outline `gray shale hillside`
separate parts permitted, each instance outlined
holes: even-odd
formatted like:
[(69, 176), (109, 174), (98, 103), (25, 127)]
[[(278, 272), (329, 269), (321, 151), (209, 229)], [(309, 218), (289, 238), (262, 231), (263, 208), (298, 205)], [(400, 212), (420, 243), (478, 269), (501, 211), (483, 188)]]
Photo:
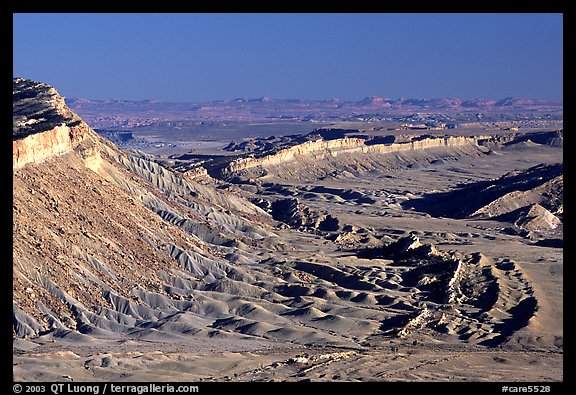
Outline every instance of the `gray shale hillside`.
[[(306, 207), (303, 199), (278, 203), (265, 189), (291, 192), (273, 183), (244, 181), (241, 177), (286, 177), (297, 173), (299, 160), (309, 164), (307, 176), (330, 174), (321, 168), (345, 166), (356, 174), (387, 174), (379, 163), (397, 161), (391, 170), (408, 161), (483, 160), (493, 151), (472, 138), (452, 143), (449, 138), (408, 142), (411, 150), (397, 150), (348, 139), (307, 142), (265, 154), (254, 162), (236, 161), (221, 169), (244, 183), (235, 185), (212, 177), (207, 171), (194, 171), (194, 176), (169, 170), (142, 153), (125, 152), (100, 136), (65, 105), (62, 97), (46, 84), (14, 78), (13, 185), (13, 339), (54, 340), (63, 344), (98, 344), (102, 341), (122, 341), (124, 349), (140, 341), (188, 345), (218, 345), (220, 350), (282, 349), (305, 346), (312, 354), (325, 347), (346, 348), (347, 353), (323, 360), (322, 364), (342, 359), (391, 355), (391, 347), (414, 347), (422, 343), (434, 348), (439, 344), (485, 350), (498, 346), (554, 348), (563, 338), (545, 326), (552, 302), (517, 262), (490, 255), (490, 249), (457, 251), (434, 246), (406, 230), (393, 229), (386, 235), (370, 226), (353, 226), (346, 223), (350, 216), (316, 212)], [(479, 213), (485, 216), (506, 214), (517, 200), (529, 208), (516, 216), (527, 229), (540, 224), (558, 226), (562, 211), (560, 203), (541, 196), (561, 189), (557, 168), (552, 169), (545, 188), (517, 199), (515, 194)], [(345, 191), (327, 187), (310, 188), (306, 194), (333, 196), (340, 210), (351, 205), (365, 209), (378, 202), (375, 194), (369, 199), (350, 186)], [(377, 366), (368, 378), (383, 378), (387, 366)], [(390, 227), (398, 217), (383, 215), (379, 222)], [(402, 210), (398, 201), (390, 204), (389, 210)], [(366, 157), (374, 166), (359, 166)], [(303, 365), (300, 377), (312, 374)], [(422, 225), (423, 214), (410, 224)], [(498, 197), (513, 192), (502, 187)], [(529, 222), (541, 215), (543, 221)], [(110, 366), (120, 372), (124, 366)], [(474, 228), (475, 236), (484, 231)], [(20, 369), (18, 378), (27, 373)]]

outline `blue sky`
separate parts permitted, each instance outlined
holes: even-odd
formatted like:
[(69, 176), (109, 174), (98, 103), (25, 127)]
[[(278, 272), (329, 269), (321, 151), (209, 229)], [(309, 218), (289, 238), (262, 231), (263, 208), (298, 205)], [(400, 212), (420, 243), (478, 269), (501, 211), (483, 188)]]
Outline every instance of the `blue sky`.
[(167, 101), (203, 101), (243, 97), (254, 98), (265, 96), (280, 98), (359, 100), (367, 96), (418, 98), (422, 97), (499, 98), (511, 96), (528, 98), (561, 100), (563, 92), (563, 15), (557, 14), (352, 14), (14, 14), (13, 75), (50, 83), (64, 96), (97, 99), (117, 98), (137, 100), (152, 99)]

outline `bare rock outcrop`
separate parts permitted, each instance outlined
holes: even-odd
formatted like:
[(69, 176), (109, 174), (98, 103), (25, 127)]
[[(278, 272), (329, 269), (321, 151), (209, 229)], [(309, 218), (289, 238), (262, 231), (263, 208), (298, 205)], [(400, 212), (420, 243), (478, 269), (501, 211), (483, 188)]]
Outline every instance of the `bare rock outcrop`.
[(514, 223), (519, 227), (531, 231), (544, 231), (556, 229), (562, 223), (560, 219), (545, 208), (536, 203), (524, 208), (519, 215), (517, 221)]
[(326, 158), (334, 158), (343, 154), (366, 154), (370, 153), (385, 154), (406, 151), (423, 150), (431, 148), (448, 147), (477, 146), (479, 140), (485, 140), (491, 138), (487, 136), (475, 136), (467, 137), (463, 136), (435, 137), (430, 136), (429, 138), (417, 139), (405, 142), (386, 144), (366, 144), (366, 139), (351, 137), (345, 137), (340, 139), (330, 140), (321, 139), (314, 141), (309, 141), (279, 151), (273, 154), (260, 157), (248, 157), (236, 159), (228, 164), (222, 171), (223, 176), (229, 176), (242, 171), (260, 166), (264, 168), (275, 165), (288, 163), (306, 157), (320, 160)]
[(55, 89), (46, 84), (20, 78), (13, 78), (13, 168), (18, 169), (31, 162), (40, 162), (54, 155), (60, 155), (70, 151), (80, 142), (84, 139), (87, 132), (90, 128), (73, 112), (66, 106), (64, 100)]
[(337, 231), (340, 227), (339, 219), (325, 212), (319, 212), (312, 209), (303, 204), (296, 198), (285, 198), (272, 201), (261, 199), (255, 199), (254, 203), (268, 212), (274, 219), (287, 225), (291, 228), (309, 232), (313, 232), (320, 233)]

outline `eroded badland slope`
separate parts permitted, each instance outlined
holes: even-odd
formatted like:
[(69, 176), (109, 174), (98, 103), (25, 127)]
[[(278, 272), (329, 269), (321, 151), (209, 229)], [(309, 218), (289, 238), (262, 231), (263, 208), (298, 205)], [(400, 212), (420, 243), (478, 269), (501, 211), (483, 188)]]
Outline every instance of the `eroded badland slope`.
[[(522, 200), (529, 209), (517, 214), (517, 234), (498, 233), (479, 219), (440, 218), (401, 207), (413, 197), (406, 192), (421, 174), (415, 166), (402, 187), (392, 178), (371, 178), (385, 171), (377, 166), (333, 174), (332, 169), (391, 158), (399, 152), (374, 145), (358, 150), (358, 142), (338, 141), (311, 154), (283, 150), (257, 163), (235, 162), (219, 168), (222, 180), (211, 178), (208, 171), (176, 172), (141, 154), (124, 152), (99, 136), (70, 110), (53, 88), (27, 80), (14, 79), (13, 186), (13, 295), (14, 379), (21, 380), (385, 380), (562, 380), (561, 262), (552, 263), (561, 248), (537, 246), (522, 230), (541, 223), (528, 220), (542, 217), (544, 222), (561, 226), (561, 204), (541, 197), (555, 188), (544, 187), (527, 197), (505, 199), (512, 191), (504, 189), (482, 213), (500, 215), (514, 211), (510, 199)], [(462, 161), (464, 169), (490, 155), (476, 140), (450, 145), (447, 138), (439, 146), (412, 147), (395, 167), (407, 170), (407, 162)], [(290, 178), (303, 157), (315, 162), (297, 177)], [(529, 255), (547, 260), (541, 264), (522, 261)], [(231, 173), (240, 184), (228, 183)], [(517, 248), (516, 253), (505, 254), (506, 248)], [(543, 182), (559, 184), (552, 176)], [(547, 159), (552, 152), (538, 153)]]

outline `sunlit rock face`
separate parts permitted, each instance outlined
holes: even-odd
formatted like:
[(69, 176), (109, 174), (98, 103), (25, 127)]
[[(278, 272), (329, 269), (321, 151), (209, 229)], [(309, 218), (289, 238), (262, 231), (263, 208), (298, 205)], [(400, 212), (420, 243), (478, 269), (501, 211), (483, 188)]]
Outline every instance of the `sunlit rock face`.
[(305, 157), (311, 157), (315, 159), (322, 159), (326, 157), (336, 157), (342, 154), (367, 153), (386, 154), (396, 152), (419, 150), (424, 150), (429, 148), (448, 147), (476, 146), (479, 140), (490, 138), (486, 136), (458, 137), (452, 137), (434, 138), (427, 138), (415, 141), (387, 144), (379, 144), (367, 145), (364, 139), (347, 137), (341, 139), (331, 140), (324, 140), (310, 141), (284, 149), (274, 154), (265, 156), (258, 158), (240, 158), (230, 163), (223, 171), (224, 174), (230, 174), (259, 166), (267, 166), (280, 164), (296, 160)]
[(65, 105), (64, 98), (52, 87), (46, 84), (20, 78), (13, 78), (13, 168), (18, 169), (31, 162), (40, 162), (49, 157), (62, 154), (70, 151), (83, 139), (89, 127), (73, 112)]

